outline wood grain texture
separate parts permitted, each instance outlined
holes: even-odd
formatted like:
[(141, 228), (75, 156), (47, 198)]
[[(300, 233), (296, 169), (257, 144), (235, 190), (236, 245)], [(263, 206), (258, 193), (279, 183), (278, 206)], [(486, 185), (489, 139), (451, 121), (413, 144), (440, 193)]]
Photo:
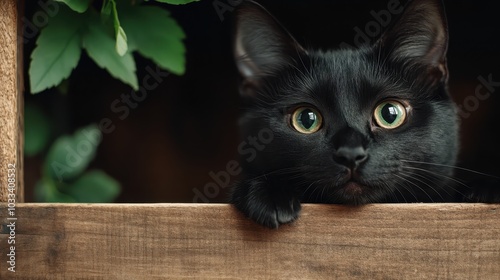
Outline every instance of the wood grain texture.
[[(0, 3), (0, 202), (7, 202), (7, 174), (8, 164), (15, 164), (17, 159), (19, 138), (18, 129), (19, 124), (18, 107), (18, 77), (18, 46), (17, 42), (18, 22), (17, 5), (16, 0), (2, 0)], [(17, 192), (19, 196), (18, 202), (22, 200), (23, 194), (21, 185), (17, 185)], [(22, 175), (21, 171), (17, 170), (17, 174)]]
[(304, 205), (300, 220), (275, 230), (263, 228), (249, 221), (229, 205), (214, 204), (23, 204), (17, 207), (16, 246), (16, 274), (8, 272), (6, 265), (6, 234), (0, 234), (0, 272), (3, 280), (5, 275), (17, 279), (174, 279), (187, 278), (210, 279), (453, 279), (500, 279), (500, 205), (470, 204), (377, 204), (357, 208), (334, 205)]

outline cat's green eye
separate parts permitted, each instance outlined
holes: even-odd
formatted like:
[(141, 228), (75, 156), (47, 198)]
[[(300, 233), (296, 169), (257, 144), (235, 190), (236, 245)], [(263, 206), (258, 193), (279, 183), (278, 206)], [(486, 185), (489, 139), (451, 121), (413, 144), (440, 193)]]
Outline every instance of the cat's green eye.
[(383, 128), (388, 129), (392, 129), (396, 128), (400, 126), (405, 122), (406, 118), (406, 110), (405, 106), (401, 103), (393, 100), (388, 100), (390, 101), (385, 101), (379, 104), (375, 109), (374, 114), (374, 118), (377, 125)]
[(317, 131), (321, 128), (322, 122), (322, 116), (318, 111), (313, 108), (309, 107), (298, 107), (293, 113), (291, 119), (291, 124), (295, 130), (301, 133), (307, 134), (311, 134)]

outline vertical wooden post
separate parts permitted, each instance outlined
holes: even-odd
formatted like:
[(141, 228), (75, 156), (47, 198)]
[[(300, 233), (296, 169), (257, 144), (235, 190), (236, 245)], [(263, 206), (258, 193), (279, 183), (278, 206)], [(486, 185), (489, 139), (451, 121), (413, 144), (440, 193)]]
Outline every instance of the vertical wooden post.
[(20, 25), (17, 0), (2, 0), (0, 3), (0, 202), (7, 202), (9, 191), (9, 177), (12, 184), (15, 179), (15, 186), (16, 202), (23, 202), (24, 198), (22, 181), (23, 137), (22, 127), (23, 121), (22, 113), (23, 109), (22, 94), (22, 42), (18, 42), (18, 25)]

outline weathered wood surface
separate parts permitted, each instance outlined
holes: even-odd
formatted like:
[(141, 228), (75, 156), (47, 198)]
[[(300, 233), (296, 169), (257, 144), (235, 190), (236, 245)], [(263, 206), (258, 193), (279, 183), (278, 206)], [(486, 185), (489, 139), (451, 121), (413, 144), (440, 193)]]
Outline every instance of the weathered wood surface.
[[(16, 273), (7, 272), (6, 254), (8, 233), (0, 234), (0, 270), (2, 279), (169, 279), (189, 278), (210, 279), (471, 279), (500, 279), (500, 205), (470, 204), (379, 204), (355, 208), (332, 205), (304, 205), (302, 215), (298, 221), (275, 230), (263, 228), (250, 222), (229, 205), (213, 204), (21, 204), (16, 207)], [(1, 208), (3, 218), (5, 208)]]
[[(16, 164), (16, 181), (22, 177), (22, 171), (16, 161), (19, 159), (22, 164), (22, 133), (19, 133), (20, 122), (22, 122), (22, 118), (20, 112), (19, 100), (22, 100), (22, 94), (18, 91), (22, 88), (21, 81), (18, 77), (22, 64), (18, 64), (19, 54), (22, 44), (18, 44), (18, 13), (16, 0), (1, 0), (0, 3), (0, 202), (6, 202), (8, 197), (7, 183), (9, 164)], [(22, 184), (16, 184), (17, 201), (22, 201), (23, 197)]]

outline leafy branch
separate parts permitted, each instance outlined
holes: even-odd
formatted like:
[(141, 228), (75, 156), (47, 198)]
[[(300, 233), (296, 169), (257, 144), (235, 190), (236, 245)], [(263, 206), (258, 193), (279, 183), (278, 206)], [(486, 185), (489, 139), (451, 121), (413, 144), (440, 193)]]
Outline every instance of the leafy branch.
[(91, 161), (95, 158), (98, 147), (102, 139), (102, 134), (98, 127), (94, 124), (78, 129), (71, 135), (63, 135), (58, 137), (51, 144), (54, 120), (46, 115), (38, 106), (28, 103), (25, 108), (25, 154), (29, 157), (44, 155), (44, 160), (41, 177), (35, 186), (35, 200), (39, 202), (90, 202), (94, 203), (107, 202), (113, 202), (120, 193), (121, 187), (119, 182), (101, 170), (97, 169), (87, 170)]
[[(69, 77), (78, 64), (82, 51), (86, 51), (88, 55), (98, 66), (107, 70), (111, 76), (129, 85), (135, 90), (139, 89), (135, 62), (131, 53), (136, 51), (143, 56), (152, 60), (162, 68), (178, 75), (185, 74), (185, 47), (183, 43), (185, 35), (182, 29), (166, 10), (159, 7), (140, 5), (143, 1), (109, 0), (103, 0), (100, 9), (95, 9), (92, 0), (55, 0), (63, 4), (59, 7), (59, 11), (41, 31), (36, 42), (36, 46), (31, 55), (31, 62), (29, 70), (31, 93), (35, 94), (52, 87), (56, 86)], [(158, 2), (176, 5), (191, 3), (199, 0), (153, 0)]]

